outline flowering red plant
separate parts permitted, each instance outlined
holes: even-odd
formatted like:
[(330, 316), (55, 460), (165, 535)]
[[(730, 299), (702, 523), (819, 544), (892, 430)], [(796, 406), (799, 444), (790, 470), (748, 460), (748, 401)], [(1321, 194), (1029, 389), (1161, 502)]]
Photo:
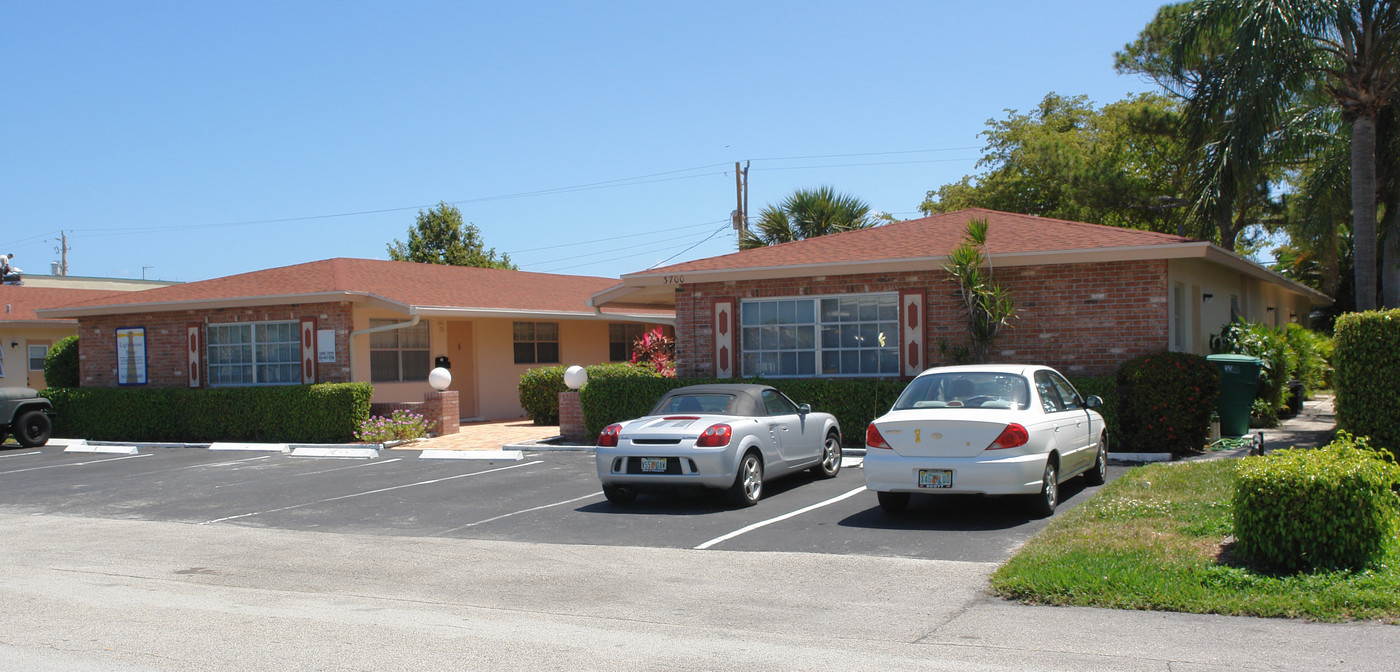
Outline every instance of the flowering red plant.
[(630, 363), (635, 364), (644, 364), (649, 365), (664, 377), (675, 377), (674, 340), (666, 336), (660, 326), (644, 333), (634, 344)]

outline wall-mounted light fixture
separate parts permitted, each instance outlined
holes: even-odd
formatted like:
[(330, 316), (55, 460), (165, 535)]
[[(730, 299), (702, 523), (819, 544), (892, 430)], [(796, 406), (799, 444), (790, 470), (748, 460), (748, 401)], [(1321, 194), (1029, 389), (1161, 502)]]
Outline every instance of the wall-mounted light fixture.
[(1210, 303), (1214, 297), (1214, 295), (1210, 293), (1205, 293), (1201, 295), (1204, 303)]
[(1271, 312), (1275, 311), (1275, 307), (1273, 306), (1269, 306), (1267, 307), (1266, 308), (1266, 312)]
[(1296, 314), (1293, 310), (1289, 310), (1289, 323), (1297, 323), (1298, 319)]
[(18, 343), (16, 342), (11, 342), (11, 344), (10, 344), (12, 348), (17, 348)]

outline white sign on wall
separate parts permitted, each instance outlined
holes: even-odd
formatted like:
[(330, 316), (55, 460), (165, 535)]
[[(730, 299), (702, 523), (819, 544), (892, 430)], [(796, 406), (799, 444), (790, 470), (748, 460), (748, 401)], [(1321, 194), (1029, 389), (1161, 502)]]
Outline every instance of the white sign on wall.
[(336, 363), (335, 329), (321, 329), (317, 331), (317, 363)]

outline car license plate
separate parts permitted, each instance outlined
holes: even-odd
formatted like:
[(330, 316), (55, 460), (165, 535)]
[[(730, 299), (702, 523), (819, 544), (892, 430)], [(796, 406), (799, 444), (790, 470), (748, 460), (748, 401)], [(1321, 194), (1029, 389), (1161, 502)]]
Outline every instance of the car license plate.
[(640, 458), (640, 467), (643, 472), (664, 473), (667, 469), (667, 458)]
[(918, 472), (918, 486), (924, 488), (951, 488), (953, 484), (953, 471), (942, 469), (920, 469)]

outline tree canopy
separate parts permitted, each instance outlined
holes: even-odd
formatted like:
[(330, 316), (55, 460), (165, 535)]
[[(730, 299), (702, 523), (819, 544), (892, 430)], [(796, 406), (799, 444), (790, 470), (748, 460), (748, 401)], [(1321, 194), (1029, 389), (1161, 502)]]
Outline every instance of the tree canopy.
[(458, 208), (445, 202), (441, 202), (426, 212), (419, 210), (415, 224), (408, 231), (408, 239), (406, 243), (396, 239), (386, 247), (391, 260), (448, 265), (517, 270), (508, 255), (503, 253), (498, 257), (495, 248), (486, 249), (479, 229), (474, 223), (465, 223)]
[(979, 207), (1116, 226), (1191, 235), (1185, 198), (1184, 147), (1175, 134), (1180, 104), (1164, 95), (1142, 94), (1098, 108), (1084, 96), (1063, 96), (1052, 92), (1030, 113), (1008, 111), (1006, 119), (987, 121), (985, 156), (976, 165), (985, 171), (930, 191), (919, 208), (926, 214)]

